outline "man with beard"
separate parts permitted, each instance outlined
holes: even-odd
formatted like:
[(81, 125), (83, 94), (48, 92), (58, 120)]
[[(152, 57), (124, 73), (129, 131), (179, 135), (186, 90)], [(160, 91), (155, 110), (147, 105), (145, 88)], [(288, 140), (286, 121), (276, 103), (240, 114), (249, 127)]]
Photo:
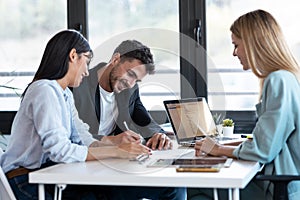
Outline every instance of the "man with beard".
[(136, 40), (125, 40), (114, 51), (112, 57), (108, 63), (100, 63), (89, 71), (89, 77), (85, 78), (79, 88), (74, 88), (73, 92), (76, 106), (79, 113), (79, 117), (90, 126), (90, 131), (96, 139), (100, 140), (105, 144), (118, 144), (122, 142), (132, 142), (145, 139), (144, 144), (154, 150), (168, 149), (172, 148), (172, 143), (170, 139), (161, 128), (151, 117), (141, 102), (139, 94), (139, 89), (137, 82), (141, 81), (147, 74), (154, 74), (155, 68), (153, 60), (153, 55), (148, 47)]

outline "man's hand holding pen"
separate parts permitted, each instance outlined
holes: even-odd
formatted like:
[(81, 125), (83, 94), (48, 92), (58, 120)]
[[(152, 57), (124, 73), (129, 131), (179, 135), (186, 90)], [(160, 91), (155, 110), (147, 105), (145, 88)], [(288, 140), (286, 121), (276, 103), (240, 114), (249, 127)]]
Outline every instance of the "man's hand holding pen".
[[(156, 133), (147, 141), (146, 146), (152, 149), (152, 150), (156, 150), (156, 149), (160, 150), (165, 149), (172, 149), (172, 143), (169, 137), (162, 133)], [(141, 141), (142, 145), (143, 144), (145, 143), (145, 139), (140, 135), (139, 134)], [(130, 130), (126, 122), (127, 121), (123, 121), (124, 125), (127, 130)]]
[(144, 138), (141, 137), (140, 134), (136, 133), (133, 131), (129, 130), (127, 123), (124, 120), (124, 125), (126, 129), (127, 130), (117, 135), (112, 135), (114, 136), (108, 135), (110, 136), (105, 136), (100, 140), (101, 145), (118, 145), (124, 143), (144, 143)]
[(140, 161), (139, 158), (142, 157), (147, 157), (147, 158), (152, 154), (151, 149), (143, 145), (139, 142), (138, 143), (134, 142), (130, 142), (132, 143), (122, 143), (118, 145), (118, 149), (116, 153), (117, 153), (117, 157), (128, 158), (131, 160), (135, 160)]
[(144, 146), (143, 143), (147, 148), (151, 148), (153, 150), (161, 150), (172, 149), (173, 145), (171, 140), (166, 134), (162, 133), (155, 133), (146, 143), (145, 140), (141, 135), (130, 130), (126, 122), (124, 120), (124, 125), (126, 129), (126, 131), (125, 131), (120, 134), (113, 136), (104, 136), (101, 140), (101, 144), (112, 145), (118, 145), (124, 143), (139, 143)]
[(140, 135), (130, 130), (126, 130), (128, 131), (124, 131), (124, 132), (114, 136), (104, 136), (102, 140), (101, 141), (108, 144), (113, 145), (118, 145), (124, 143), (130, 143), (134, 142), (141, 143), (141, 139)]
[[(141, 135), (134, 132), (130, 130), (125, 120), (124, 122), (123, 122), (125, 127), (127, 131), (131, 131), (133, 133), (137, 134), (139, 137), (141, 143), (144, 144), (145, 142), (145, 140)], [(135, 137), (134, 136), (134, 138), (135, 138)]]

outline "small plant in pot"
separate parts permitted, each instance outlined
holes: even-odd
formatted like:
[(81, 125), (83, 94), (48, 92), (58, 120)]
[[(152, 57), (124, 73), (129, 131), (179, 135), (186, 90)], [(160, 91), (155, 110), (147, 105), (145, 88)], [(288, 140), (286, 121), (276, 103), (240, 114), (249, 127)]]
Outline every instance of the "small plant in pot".
[(226, 119), (224, 119), (223, 122), (223, 127), (233, 127), (234, 125), (234, 123), (232, 119), (228, 118)]
[(228, 118), (227, 118), (223, 120), (223, 125), (222, 123), (223, 129), (223, 136), (232, 137), (233, 135), (234, 127), (234, 123), (232, 119)]

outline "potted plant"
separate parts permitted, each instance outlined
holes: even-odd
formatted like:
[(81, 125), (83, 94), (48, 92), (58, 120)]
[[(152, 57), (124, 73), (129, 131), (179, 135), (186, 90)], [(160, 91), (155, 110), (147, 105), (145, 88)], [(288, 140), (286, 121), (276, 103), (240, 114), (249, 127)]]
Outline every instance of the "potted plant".
[(227, 118), (223, 120), (223, 125), (222, 123), (223, 129), (222, 127), (223, 131), (223, 136), (230, 137), (234, 136), (233, 135), (234, 127), (234, 123), (232, 119), (228, 118)]

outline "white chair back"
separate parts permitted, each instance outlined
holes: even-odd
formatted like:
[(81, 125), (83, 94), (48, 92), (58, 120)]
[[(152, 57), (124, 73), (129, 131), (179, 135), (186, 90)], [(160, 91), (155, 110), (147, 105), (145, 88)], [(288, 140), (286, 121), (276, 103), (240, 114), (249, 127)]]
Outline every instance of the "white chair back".
[[(16, 200), (16, 197), (15, 197), (13, 192), (5, 175), (2, 169), (1, 164), (0, 167), (0, 200)], [(0, 147), (0, 158), (3, 153), (3, 151)]]

